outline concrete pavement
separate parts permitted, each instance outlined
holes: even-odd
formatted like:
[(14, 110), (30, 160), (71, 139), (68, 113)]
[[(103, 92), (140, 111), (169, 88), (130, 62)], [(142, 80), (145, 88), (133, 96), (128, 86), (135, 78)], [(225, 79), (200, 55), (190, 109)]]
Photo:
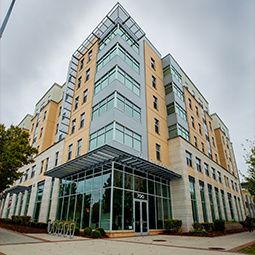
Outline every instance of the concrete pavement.
[[(66, 238), (44, 234), (37, 234), (19, 235), (23, 237), (17, 237), (17, 234), (10, 231), (1, 229), (1, 253), (8, 255), (36, 255), (43, 255), (47, 254), (58, 255), (68, 254), (72, 255), (89, 254), (93, 255), (97, 254), (110, 255), (110, 254), (133, 255), (145, 254), (148, 255), (174, 254), (179, 255), (185, 254), (196, 255), (233, 254), (233, 251), (238, 247), (254, 241), (254, 233), (245, 232), (243, 233), (213, 238), (206, 238), (162, 235), (125, 238), (91, 239), (80, 237), (76, 237), (72, 240)], [(214, 250), (214, 249), (221, 248), (225, 251)], [(34, 239), (34, 242), (30, 241)]]

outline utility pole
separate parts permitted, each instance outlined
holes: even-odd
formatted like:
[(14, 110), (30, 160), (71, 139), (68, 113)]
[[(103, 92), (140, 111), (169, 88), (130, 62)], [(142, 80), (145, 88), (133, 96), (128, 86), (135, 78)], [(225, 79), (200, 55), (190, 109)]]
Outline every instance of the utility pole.
[(14, 5), (16, 0), (12, 0), (12, 2), (9, 8), (4, 20), (2, 26), (1, 24), (0, 33), (0, 39), (2, 38), (2, 34), (3, 34), (5, 28), (8, 21)]

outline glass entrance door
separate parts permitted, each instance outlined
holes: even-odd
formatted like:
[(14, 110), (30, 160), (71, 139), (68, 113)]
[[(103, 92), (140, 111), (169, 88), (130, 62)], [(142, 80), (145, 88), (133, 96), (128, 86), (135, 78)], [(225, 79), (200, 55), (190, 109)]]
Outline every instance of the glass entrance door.
[(134, 222), (135, 226), (135, 234), (138, 235), (145, 235), (149, 234), (148, 229), (148, 214), (147, 205), (147, 201), (139, 200), (134, 200), (134, 209), (135, 218)]

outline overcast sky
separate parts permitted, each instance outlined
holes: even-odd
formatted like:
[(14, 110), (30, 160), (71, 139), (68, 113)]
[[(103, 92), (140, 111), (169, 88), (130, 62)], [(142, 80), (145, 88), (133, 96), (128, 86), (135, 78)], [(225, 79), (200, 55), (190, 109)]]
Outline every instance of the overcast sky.
[[(120, 2), (138, 24), (145, 31), (146, 35), (163, 56), (170, 52), (186, 73), (209, 102), (210, 112), (218, 114), (229, 129), (235, 152), (238, 167), (243, 173), (247, 169), (243, 157), (244, 153), (241, 144), (245, 144), (246, 139), (254, 140), (254, 0), (145, 0), (124, 0)], [(33, 114), (35, 104), (55, 81), (62, 85), (66, 79), (68, 64), (72, 54), (117, 2), (112, 0), (97, 0), (93, 1), (83, 0), (17, 0), (1, 41), (1, 117), (0, 122), (8, 127), (12, 124), (17, 125), (27, 113)], [(1, 0), (1, 25), (12, 0)]]

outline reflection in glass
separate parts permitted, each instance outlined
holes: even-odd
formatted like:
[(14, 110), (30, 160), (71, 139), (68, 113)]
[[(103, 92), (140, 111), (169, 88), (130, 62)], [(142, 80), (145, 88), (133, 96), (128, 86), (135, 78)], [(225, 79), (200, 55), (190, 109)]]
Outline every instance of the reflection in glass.
[(124, 192), (124, 229), (127, 230), (132, 230), (133, 228), (133, 192), (125, 191)]
[(95, 228), (99, 227), (99, 215), (100, 199), (100, 190), (98, 190), (93, 192), (92, 193), (92, 200), (91, 211), (92, 209), (91, 214), (91, 226), (89, 226), (93, 229), (97, 229)]
[(75, 196), (70, 196), (69, 210), (68, 217), (68, 221), (73, 221), (74, 216), (75, 204), (75, 197), (77, 196), (73, 195)]
[(115, 187), (119, 187), (122, 188), (123, 186), (123, 172), (117, 171), (115, 169), (114, 174), (114, 185)]
[(106, 230), (110, 230), (110, 206), (111, 194), (111, 190), (109, 187), (108, 189), (104, 189), (102, 192), (101, 209), (100, 227), (104, 228)]
[(76, 199), (77, 200), (76, 203), (76, 205), (75, 217), (74, 221), (75, 221), (77, 226), (80, 227), (81, 220), (82, 206), (83, 194), (78, 194)]
[(114, 189), (113, 192), (113, 209), (112, 216), (113, 214), (112, 225), (112, 230), (122, 230), (122, 205), (123, 207), (122, 200), (122, 195), (123, 191), (118, 189)]
[(157, 229), (161, 229), (163, 228), (163, 224), (162, 209), (162, 203), (161, 201), (162, 199), (158, 197), (156, 197), (156, 201), (157, 201), (156, 205), (157, 213)]
[(156, 225), (155, 222), (156, 218), (155, 209), (155, 197), (153, 196), (149, 196), (149, 229), (156, 229)]
[(91, 197), (91, 193), (85, 193), (84, 196), (83, 214), (82, 224), (81, 228), (83, 228), (83, 229), (89, 226), (89, 221), (90, 211)]
[(135, 201), (135, 232), (141, 232), (141, 228), (140, 219), (141, 218), (140, 211), (140, 203), (139, 201)]
[(127, 189), (133, 189), (133, 175), (126, 173), (125, 172), (124, 177), (125, 184), (124, 188)]

